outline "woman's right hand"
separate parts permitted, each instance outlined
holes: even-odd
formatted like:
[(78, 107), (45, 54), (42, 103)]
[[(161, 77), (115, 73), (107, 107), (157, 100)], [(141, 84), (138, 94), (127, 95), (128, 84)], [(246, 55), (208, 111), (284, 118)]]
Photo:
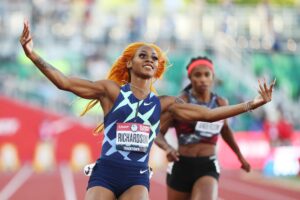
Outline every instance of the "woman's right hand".
[(19, 39), (20, 42), (25, 53), (27, 57), (30, 57), (31, 53), (32, 55), (33, 49), (33, 44), (32, 37), (30, 31), (29, 23), (26, 19), (26, 21), (24, 21), (24, 25), (22, 34)]

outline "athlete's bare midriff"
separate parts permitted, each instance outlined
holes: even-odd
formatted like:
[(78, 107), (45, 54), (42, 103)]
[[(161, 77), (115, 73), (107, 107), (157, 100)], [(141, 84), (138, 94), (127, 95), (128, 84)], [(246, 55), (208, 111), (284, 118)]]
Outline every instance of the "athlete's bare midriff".
[(196, 143), (198, 144), (194, 144), (180, 145), (178, 150), (180, 155), (190, 157), (198, 157), (207, 156), (211, 156), (216, 154), (216, 145), (205, 143)]

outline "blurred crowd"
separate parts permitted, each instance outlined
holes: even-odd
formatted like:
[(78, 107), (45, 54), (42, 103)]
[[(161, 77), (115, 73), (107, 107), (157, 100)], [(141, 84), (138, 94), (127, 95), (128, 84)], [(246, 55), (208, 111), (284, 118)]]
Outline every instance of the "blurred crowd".
[[(258, 78), (266, 77), (269, 81), (276, 77), (277, 81), (273, 103), (258, 111), (231, 119), (232, 127), (236, 130), (262, 130), (271, 125), (279, 123), (282, 117), (291, 124), (292, 130), (300, 128), (299, 116), (300, 118), (300, 88), (298, 78), (300, 74), (300, 60), (299, 56), (300, 34), (300, 9), (296, 5), (292, 7), (271, 5), (268, 1), (262, 1), (258, 4), (246, 5), (237, 5), (229, 0), (223, 0), (216, 4), (209, 4), (202, 0), (166, 0), (156, 1), (142, 0), (128, 1), (112, 0), (108, 1), (92, 0), (2, 0), (0, 4), (0, 42), (1, 46), (0, 57), (0, 94), (25, 101), (58, 112), (72, 116), (78, 115), (87, 101), (76, 99), (74, 95), (61, 92), (52, 85), (35, 69), (22, 52), (18, 43), (18, 38), (21, 32), (23, 20), (27, 18), (30, 22), (36, 48), (44, 58), (67, 75), (74, 75), (93, 80), (105, 78), (110, 66), (122, 49), (130, 42), (139, 41), (155, 42), (167, 52), (170, 63), (167, 73), (163, 80), (157, 80), (158, 91), (162, 94), (177, 95), (186, 83), (186, 77), (185, 66), (191, 57), (200, 55), (209, 57), (215, 62), (217, 78), (215, 86), (215, 90), (223, 96), (227, 97), (232, 104), (252, 98), (256, 93), (255, 87)], [(103, 116), (99, 114), (98, 110), (82, 120), (91, 123), (102, 120)]]

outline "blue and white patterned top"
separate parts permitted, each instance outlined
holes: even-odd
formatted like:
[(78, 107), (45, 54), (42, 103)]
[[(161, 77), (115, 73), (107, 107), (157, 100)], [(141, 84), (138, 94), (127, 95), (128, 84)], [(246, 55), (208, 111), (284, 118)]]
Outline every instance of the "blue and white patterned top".
[[(127, 164), (131, 164), (139, 166), (148, 166), (149, 156), (149, 152), (155, 138), (159, 131), (160, 125), (160, 119), (161, 107), (160, 102), (158, 98), (155, 94), (151, 92), (145, 99), (141, 100), (137, 99), (134, 95), (130, 89), (130, 84), (126, 84), (121, 87), (120, 92), (111, 110), (104, 118), (104, 139), (102, 144), (102, 148), (101, 159), (103, 159), (121, 162)], [(150, 126), (149, 143), (148, 148), (146, 152), (125, 151), (116, 149), (116, 131), (117, 123), (126, 123), (126, 122), (130, 123), (131, 122), (138, 123)]]

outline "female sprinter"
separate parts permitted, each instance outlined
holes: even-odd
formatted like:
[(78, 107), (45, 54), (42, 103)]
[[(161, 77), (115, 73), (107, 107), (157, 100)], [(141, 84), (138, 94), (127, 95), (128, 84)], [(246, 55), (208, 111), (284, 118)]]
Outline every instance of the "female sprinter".
[[(216, 157), (216, 143), (220, 134), (224, 140), (235, 153), (241, 164), (241, 168), (248, 172), (250, 171), (250, 166), (241, 153), (238, 146), (235, 141), (232, 132), (228, 124), (227, 120), (222, 120), (211, 123), (200, 121), (195, 122), (172, 119), (168, 116), (168, 120), (161, 120), (165, 122), (161, 127), (161, 131), (155, 141), (157, 145), (167, 151), (167, 157), (170, 162), (176, 161), (168, 170), (167, 178), (168, 192), (168, 200), (198, 199), (211, 200), (217, 199), (218, 193), (219, 166)], [(188, 75), (190, 83), (183, 91), (181, 97), (185, 102), (200, 105), (212, 109), (222, 106), (227, 106), (227, 100), (213, 93), (211, 90), (215, 76), (213, 62), (209, 59), (205, 57), (192, 58), (187, 67)], [(175, 127), (179, 145), (178, 152), (168, 144), (164, 137), (169, 126)]]
[(273, 83), (268, 87), (265, 82), (264, 85), (260, 85), (260, 95), (252, 101), (236, 105), (219, 108), (212, 110), (196, 105), (177, 103), (176, 97), (171, 97), (167, 96), (159, 98), (153, 93), (152, 82), (152, 78), (160, 78), (165, 69), (166, 59), (160, 49), (156, 46), (152, 44), (142, 43), (134, 43), (129, 45), (113, 65), (107, 80), (100, 80), (94, 82), (73, 77), (66, 76), (42, 59), (33, 49), (33, 44), (28, 22), (24, 22), (24, 27), (23, 32), (20, 38), (20, 42), (26, 55), (43, 74), (59, 89), (72, 92), (80, 97), (94, 100), (88, 108), (92, 107), (96, 102), (100, 102), (105, 116), (104, 121), (104, 137), (101, 155), (93, 169), (89, 180), (85, 197), (86, 200), (112, 200), (116, 199), (125, 200), (144, 200), (148, 199), (149, 184), (149, 174), (148, 165), (149, 151), (154, 139), (160, 128), (160, 118), (162, 114), (169, 113), (179, 120), (200, 121), (214, 121), (233, 116), (247, 111), (263, 105), (271, 100)]

